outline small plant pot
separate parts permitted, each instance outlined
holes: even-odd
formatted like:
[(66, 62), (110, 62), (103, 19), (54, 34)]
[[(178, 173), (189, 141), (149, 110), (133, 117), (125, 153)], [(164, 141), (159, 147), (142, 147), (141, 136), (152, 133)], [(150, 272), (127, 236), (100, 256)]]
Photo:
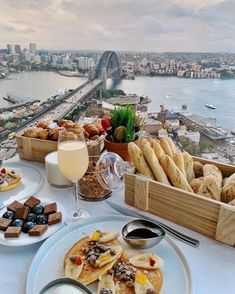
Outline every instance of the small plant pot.
[[(117, 154), (125, 161), (131, 161), (130, 158), (128, 151), (128, 143), (120, 143), (112, 142), (106, 139), (106, 137), (105, 136), (104, 142), (105, 148), (106, 146), (107, 151), (116, 153)], [(138, 140), (138, 139), (134, 142), (136, 143)]]

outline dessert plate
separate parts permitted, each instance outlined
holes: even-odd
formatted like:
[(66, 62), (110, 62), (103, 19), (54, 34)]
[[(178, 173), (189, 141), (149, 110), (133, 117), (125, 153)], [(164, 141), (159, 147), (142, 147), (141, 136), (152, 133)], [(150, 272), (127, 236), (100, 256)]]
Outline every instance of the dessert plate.
[(38, 169), (31, 165), (25, 163), (19, 162), (4, 162), (2, 167), (6, 167), (8, 169), (13, 169), (20, 173), (22, 177), (21, 182), (17, 187), (9, 191), (4, 192), (0, 192), (0, 207), (6, 206), (8, 204), (14, 201), (14, 200), (18, 200), (26, 197), (31, 196), (38, 191), (41, 186), (43, 182), (43, 177), (41, 173)]
[[(50, 199), (43, 198), (41, 199), (40, 199), (43, 206), (50, 203), (55, 202), (57, 203), (57, 211), (61, 211), (62, 215), (62, 221), (59, 223), (48, 226), (48, 229), (40, 236), (28, 236), (28, 234), (21, 232), (20, 236), (19, 237), (11, 238), (5, 238), (4, 235), (4, 231), (0, 231), (0, 244), (11, 247), (18, 247), (30, 245), (41, 241), (47, 238), (53, 234), (62, 227), (66, 218), (66, 213), (64, 207), (57, 201)], [(3, 213), (8, 210), (5, 207), (0, 210), (0, 217), (2, 217)], [(24, 203), (27, 199), (27, 198), (18, 201)]]
[[(38, 294), (43, 287), (52, 280), (63, 277), (63, 261), (65, 255), (75, 242), (96, 230), (111, 230), (116, 232), (120, 232), (123, 226), (133, 218), (113, 215), (111, 216), (105, 216), (88, 219), (65, 227), (48, 239), (39, 249), (32, 262), (28, 273), (26, 285), (26, 294)], [(171, 293), (178, 294), (192, 294), (191, 275), (188, 265), (182, 253), (170, 238), (166, 237), (164, 240), (154, 247), (143, 251), (157, 253), (164, 261), (164, 265), (162, 269), (163, 275), (163, 286), (161, 294), (167, 294)], [(93, 293), (96, 293), (97, 285), (97, 281), (88, 286)], [(126, 251), (131, 248), (119, 237), (122, 246)]]

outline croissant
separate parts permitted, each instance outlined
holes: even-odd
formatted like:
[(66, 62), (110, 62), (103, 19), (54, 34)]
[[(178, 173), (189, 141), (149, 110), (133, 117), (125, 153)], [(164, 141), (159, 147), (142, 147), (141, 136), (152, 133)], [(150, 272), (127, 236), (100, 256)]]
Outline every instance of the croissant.
[(49, 131), (48, 129), (41, 129), (38, 133), (38, 138), (43, 140), (47, 140), (48, 139)]
[(85, 131), (89, 133), (89, 137), (92, 137), (99, 134), (99, 131), (95, 125), (91, 124), (86, 124), (88, 125), (84, 125), (83, 127)]
[(38, 134), (40, 129), (38, 128), (31, 128), (25, 131), (24, 132), (23, 134), (25, 137), (36, 138), (38, 137)]
[(57, 141), (58, 139), (60, 129), (54, 128), (52, 129), (50, 129), (49, 132), (49, 138), (54, 141)]
[(47, 121), (42, 120), (38, 122), (36, 126), (39, 128), (47, 129), (49, 125)]

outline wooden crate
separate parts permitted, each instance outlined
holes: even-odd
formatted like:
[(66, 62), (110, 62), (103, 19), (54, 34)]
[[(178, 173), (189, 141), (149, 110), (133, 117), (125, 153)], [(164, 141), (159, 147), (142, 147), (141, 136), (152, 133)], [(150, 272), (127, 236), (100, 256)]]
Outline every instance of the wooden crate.
[[(57, 149), (57, 142), (48, 140), (43, 140), (35, 138), (30, 138), (23, 136), (16, 135), (16, 139), (19, 156), (21, 159), (26, 160), (41, 162), (45, 163), (45, 156), (51, 152), (56, 151)], [(101, 149), (102, 145), (102, 140), (99, 140), (96, 145), (88, 145), (88, 152), (90, 156), (94, 156), (95, 155), (99, 156), (100, 154)]]
[[(219, 241), (235, 247), (235, 207), (224, 203), (203, 197), (196, 194), (184, 191), (174, 187), (169, 187), (156, 181), (150, 180), (140, 175), (131, 174), (127, 173), (125, 177), (125, 202), (128, 204), (149, 212), (163, 218), (193, 230)], [(235, 166), (227, 165), (194, 157), (194, 160), (198, 160), (204, 164), (208, 163), (215, 164), (221, 171), (224, 177), (230, 176), (231, 174), (235, 173)]]

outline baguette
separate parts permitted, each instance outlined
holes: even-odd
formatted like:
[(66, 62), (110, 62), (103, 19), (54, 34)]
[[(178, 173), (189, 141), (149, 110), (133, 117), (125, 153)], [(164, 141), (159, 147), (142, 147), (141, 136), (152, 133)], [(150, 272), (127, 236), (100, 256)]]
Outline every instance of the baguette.
[(166, 137), (166, 139), (167, 139), (173, 154), (173, 157), (174, 155), (177, 151), (176, 145), (174, 143), (170, 137)]
[(195, 178), (191, 180), (190, 185), (194, 192), (196, 193), (198, 192), (199, 188), (201, 185), (203, 181), (203, 177), (199, 177), (201, 178)]
[(163, 169), (171, 181), (174, 186), (181, 189), (189, 192), (193, 192), (193, 191), (188, 182), (186, 178), (174, 162), (172, 158), (171, 158), (167, 155), (165, 155), (161, 160), (160, 162), (163, 168)]
[(163, 137), (165, 138), (161, 138), (160, 140), (160, 144), (165, 153), (166, 154), (172, 158), (173, 158), (173, 153), (171, 149), (170, 145), (167, 139), (168, 138)]
[(193, 168), (193, 160), (192, 156), (187, 152), (185, 151), (183, 152), (184, 164), (186, 175), (186, 177), (188, 181), (189, 184), (195, 176)]
[(205, 164), (203, 167), (203, 173), (204, 177), (208, 176), (209, 175), (214, 175), (218, 181), (218, 184), (219, 182), (220, 186), (222, 186), (223, 178), (222, 174), (218, 167), (212, 164)]
[(143, 151), (142, 149), (145, 158), (151, 168), (152, 171), (154, 175), (157, 180), (158, 181), (169, 186), (170, 186), (170, 182), (169, 182), (167, 177), (154, 152), (150, 145), (146, 144), (143, 147)]
[(198, 161), (194, 161), (193, 164), (193, 168), (195, 175), (195, 177), (202, 177), (203, 175), (203, 165), (202, 163)]
[(135, 143), (131, 142), (128, 145), (128, 152), (130, 156), (131, 160), (134, 164), (135, 167), (139, 173), (146, 176), (152, 178), (150, 179), (155, 179), (153, 174), (146, 161), (141, 150)]
[(160, 143), (154, 140), (150, 142), (155, 154), (160, 162), (161, 158), (165, 155), (165, 153), (160, 144)]
[(143, 147), (146, 145), (148, 145), (150, 148), (151, 146), (148, 140), (144, 138), (143, 137), (140, 141), (140, 148), (143, 153)]
[(182, 152), (178, 150), (178, 152), (177, 150), (173, 157), (173, 159), (176, 165), (181, 171), (184, 175), (185, 177), (186, 175), (184, 164), (184, 158)]
[(221, 187), (215, 176), (211, 174), (203, 178), (202, 184), (200, 186), (197, 192), (197, 194), (198, 194), (207, 198), (209, 198), (220, 201), (221, 189)]

